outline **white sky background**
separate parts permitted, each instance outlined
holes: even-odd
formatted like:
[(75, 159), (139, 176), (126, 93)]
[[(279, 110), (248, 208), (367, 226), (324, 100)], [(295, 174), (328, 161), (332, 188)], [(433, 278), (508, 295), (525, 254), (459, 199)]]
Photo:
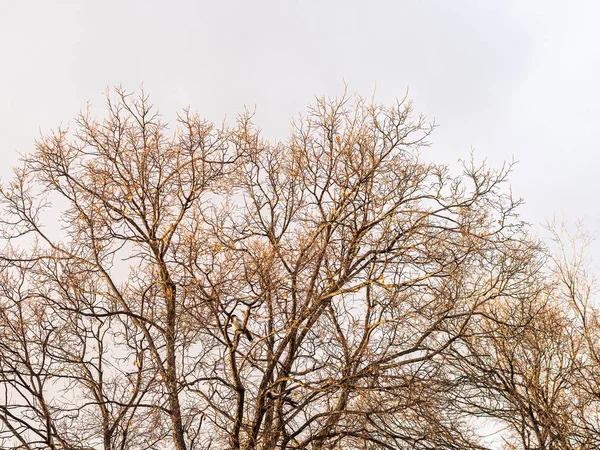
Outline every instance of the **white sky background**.
[[(220, 122), (226, 114), (231, 121), (244, 106), (257, 107), (257, 121), (268, 137), (286, 138), (290, 121), (319, 95), (338, 95), (347, 81), (351, 90), (370, 96), (376, 87), (377, 100), (386, 104), (403, 95), (408, 86), (416, 109), (439, 123), (425, 157), (454, 164), (475, 149), (475, 156), (496, 166), (514, 157), (519, 163), (511, 179), (514, 194), (527, 200), (521, 216), (537, 225), (555, 216), (573, 223), (582, 218), (588, 231), (596, 234), (600, 228), (600, 204), (596, 199), (599, 190), (600, 98), (600, 3), (592, 1), (406, 1), (304, 1), (300, 0), (242, 1), (0, 1), (0, 178), (7, 180), (12, 166), (18, 163), (18, 152), (31, 151), (34, 138), (61, 123), (68, 124), (89, 100), (101, 111), (105, 87), (119, 84), (136, 91), (142, 83), (156, 105), (168, 118), (187, 104), (209, 120)], [(597, 265), (600, 260), (600, 243), (595, 242), (591, 253)]]

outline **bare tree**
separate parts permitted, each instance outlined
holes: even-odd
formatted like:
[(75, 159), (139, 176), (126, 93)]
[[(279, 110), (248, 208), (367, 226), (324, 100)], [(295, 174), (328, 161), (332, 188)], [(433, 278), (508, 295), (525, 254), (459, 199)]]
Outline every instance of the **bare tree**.
[(496, 425), (509, 431), (500, 435), (508, 449), (570, 449), (581, 448), (575, 444), (575, 434), (574, 417), (577, 406), (573, 390), (577, 375), (576, 369), (581, 353), (581, 344), (572, 338), (573, 325), (568, 317), (568, 310), (546, 297), (529, 297), (525, 296), (514, 302), (506, 301), (489, 308), (462, 341), (463, 345), (455, 347), (453, 361), (463, 375), (457, 380), (467, 393), (459, 402), (471, 413), (478, 416), (496, 419)]
[(529, 290), (539, 248), (526, 234), (515, 210), (519, 204), (501, 189), (512, 166), (495, 171), (468, 161), (456, 177), (445, 166), (420, 160), (419, 154), (433, 128), (421, 117), (413, 118), (411, 103), (405, 99), (385, 108), (355, 96), (318, 100), (285, 142), (264, 142), (248, 114), (241, 115), (236, 126), (219, 128), (184, 110), (172, 138), (144, 94), (136, 98), (118, 89), (108, 100), (108, 117), (99, 122), (86, 112), (77, 119), (75, 132), (60, 130), (39, 140), (12, 182), (2, 189), (4, 249), (2, 253), (0, 379), (4, 401), (0, 404), (0, 444), (3, 448), (104, 449), (149, 448), (201, 449), (434, 448), (482, 448), (457, 402), (456, 377), (443, 357), (462, 342), (472, 323), (493, 301)]
[(600, 313), (596, 299), (597, 289), (594, 275), (586, 250), (592, 240), (580, 224), (574, 234), (570, 234), (564, 225), (560, 229), (554, 223), (549, 228), (553, 236), (553, 247), (550, 252), (551, 266), (554, 281), (557, 286), (557, 293), (563, 301), (572, 321), (571, 339), (573, 347), (577, 346), (580, 356), (577, 361), (575, 383), (569, 386), (570, 392), (575, 399), (575, 409), (572, 415), (573, 428), (571, 435), (577, 445), (573, 448), (590, 449), (597, 448), (600, 444)]
[(454, 369), (455, 383), (465, 391), (466, 395), (457, 401), (457, 406), (467, 413), (493, 419), (496, 426), (508, 431), (500, 435), (507, 449), (540, 450), (585, 450), (598, 448), (600, 444), (599, 412), (600, 362), (598, 358), (598, 344), (600, 316), (593, 303), (594, 285), (592, 274), (586, 262), (584, 249), (590, 238), (580, 232), (572, 238), (552, 225), (554, 243), (544, 250), (533, 269), (530, 286), (513, 296), (503, 296), (487, 304), (477, 314), (460, 340), (444, 357)]

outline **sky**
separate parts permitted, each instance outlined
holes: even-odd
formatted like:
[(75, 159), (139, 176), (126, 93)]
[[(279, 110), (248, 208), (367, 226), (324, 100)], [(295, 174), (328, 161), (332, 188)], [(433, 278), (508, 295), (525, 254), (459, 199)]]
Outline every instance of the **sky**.
[[(424, 157), (454, 165), (473, 150), (475, 157), (497, 167), (507, 160), (519, 161), (509, 183), (514, 195), (526, 199), (520, 214), (536, 228), (554, 218), (573, 224), (581, 219), (587, 232), (597, 235), (600, 229), (600, 204), (597, 200), (600, 133), (600, 31), (600, 3), (593, 1), (469, 1), (465, 0), (313, 1), (308, 0), (234, 1), (15, 1), (0, 0), (0, 179), (7, 180), (21, 153), (31, 152), (35, 138), (71, 121), (88, 101), (101, 108), (106, 87), (120, 85), (135, 92), (142, 85), (166, 118), (188, 105), (210, 121), (232, 120), (245, 106), (257, 109), (257, 121), (267, 137), (286, 139), (291, 121), (319, 96), (339, 96), (347, 82), (350, 90), (389, 104), (408, 90), (416, 109), (438, 124)], [(596, 240), (589, 251), (597, 267), (600, 262), (600, 244)]]

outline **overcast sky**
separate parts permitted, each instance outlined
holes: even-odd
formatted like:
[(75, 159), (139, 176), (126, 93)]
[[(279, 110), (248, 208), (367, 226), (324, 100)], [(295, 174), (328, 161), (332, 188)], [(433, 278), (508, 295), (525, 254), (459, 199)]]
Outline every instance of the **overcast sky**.
[[(384, 104), (404, 95), (407, 86), (417, 110), (440, 124), (432, 138), (433, 146), (425, 151), (430, 158), (454, 164), (474, 148), (476, 157), (497, 165), (514, 157), (519, 163), (510, 181), (514, 194), (527, 200), (521, 215), (536, 225), (554, 217), (572, 222), (582, 218), (588, 231), (597, 234), (600, 227), (600, 204), (597, 200), (600, 133), (600, 26), (600, 3), (593, 1), (381, 1), (309, 1), (305, 0), (237, 1), (0, 1), (1, 68), (0, 73), (0, 175), (5, 181), (20, 152), (31, 151), (33, 140), (42, 132), (72, 120), (88, 100), (100, 107), (105, 87), (120, 84), (133, 91), (143, 84), (156, 106), (168, 117), (187, 104), (210, 120), (232, 119), (245, 105), (257, 107), (257, 120), (268, 137), (286, 138), (291, 118), (303, 111), (316, 95), (339, 95), (345, 79), (351, 90), (370, 96), (376, 87), (376, 98)], [(600, 246), (597, 241), (591, 250), (597, 265), (600, 260)]]

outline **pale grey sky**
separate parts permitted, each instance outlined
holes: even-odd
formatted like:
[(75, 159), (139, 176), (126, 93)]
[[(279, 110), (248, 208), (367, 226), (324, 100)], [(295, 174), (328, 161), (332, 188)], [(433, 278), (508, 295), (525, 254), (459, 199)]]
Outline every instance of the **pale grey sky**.
[[(513, 157), (520, 162), (512, 178), (513, 193), (526, 199), (522, 217), (538, 224), (554, 216), (574, 221), (582, 217), (590, 233), (600, 231), (600, 203), (596, 200), (600, 155), (600, 26), (600, 2), (524, 0), (468, 1), (309, 1), (305, 0), (237, 1), (0, 1), (0, 39), (2, 68), (0, 72), (0, 177), (6, 179), (20, 152), (28, 152), (38, 134), (62, 123), (68, 123), (89, 100), (100, 108), (105, 87), (118, 84), (135, 91), (142, 82), (156, 104), (167, 117), (188, 104), (208, 119), (219, 122), (225, 114), (232, 119), (245, 105), (257, 107), (257, 120), (268, 136), (284, 138), (288, 132), (290, 119), (306, 108), (315, 95), (338, 95), (345, 79), (351, 90), (370, 96), (377, 84), (377, 99), (385, 103), (403, 95), (408, 85), (417, 110), (440, 124), (432, 138), (434, 145), (424, 152), (436, 160), (453, 163), (474, 148), (476, 157), (496, 165)], [(600, 244), (594, 243), (592, 255), (600, 263)]]

